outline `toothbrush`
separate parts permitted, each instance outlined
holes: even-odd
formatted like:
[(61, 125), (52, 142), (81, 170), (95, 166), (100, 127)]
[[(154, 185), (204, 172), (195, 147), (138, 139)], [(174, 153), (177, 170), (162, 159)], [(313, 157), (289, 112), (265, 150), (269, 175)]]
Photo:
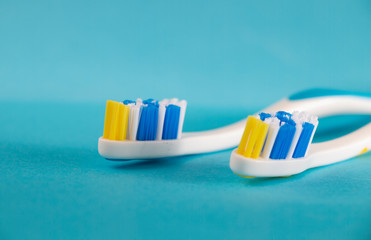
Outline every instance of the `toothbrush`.
[[(326, 142), (311, 144), (312, 139), (318, 124), (317, 116), (309, 116), (305, 113), (296, 111), (292, 114), (280, 111), (274, 114), (261, 113), (257, 115), (248, 117), (243, 135), (240, 144), (237, 149), (233, 150), (230, 160), (230, 167), (235, 174), (244, 177), (270, 177), (289, 176), (300, 173), (311, 168), (328, 165), (348, 159), (364, 153), (371, 149), (371, 123), (345, 136)], [(308, 147), (312, 148), (308, 154)]]
[[(246, 119), (240, 121), (230, 125), (212, 130), (197, 132), (186, 132), (182, 133), (180, 138), (169, 140), (139, 141), (130, 140), (111, 140), (100, 137), (98, 143), (98, 150), (101, 156), (107, 159), (114, 160), (152, 159), (213, 152), (227, 149), (235, 147), (239, 144), (245, 127)], [(281, 110), (289, 112), (298, 111), (305, 111), (311, 114), (321, 117), (329, 116), (339, 114), (371, 114), (371, 94), (345, 91), (322, 89), (313, 89), (294, 94), (261, 111), (264, 112), (276, 112)], [(314, 152), (316, 148), (316, 144), (312, 144), (312, 151)]]

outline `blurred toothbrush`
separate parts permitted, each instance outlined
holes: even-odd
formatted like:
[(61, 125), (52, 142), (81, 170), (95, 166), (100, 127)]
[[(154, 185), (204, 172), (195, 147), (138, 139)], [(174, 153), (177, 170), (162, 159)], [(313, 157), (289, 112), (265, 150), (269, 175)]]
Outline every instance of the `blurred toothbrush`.
[[(233, 172), (242, 177), (272, 177), (287, 176), (297, 174), (311, 168), (327, 165), (345, 160), (367, 152), (371, 149), (371, 123), (345, 136), (326, 142), (311, 144), (318, 122), (317, 117), (309, 115), (303, 112), (295, 112), (292, 114), (284, 112), (278, 112), (274, 114), (261, 113), (258, 115), (248, 117), (243, 135), (239, 147), (232, 152), (230, 160), (230, 166)], [(310, 151), (307, 150), (311, 147)]]

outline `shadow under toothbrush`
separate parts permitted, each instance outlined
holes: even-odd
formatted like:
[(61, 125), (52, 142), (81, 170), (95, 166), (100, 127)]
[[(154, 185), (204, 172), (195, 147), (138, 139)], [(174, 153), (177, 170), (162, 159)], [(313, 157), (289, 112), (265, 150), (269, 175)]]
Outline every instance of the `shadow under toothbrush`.
[(109, 166), (110, 169), (123, 174), (132, 174), (136, 175), (139, 174), (143, 178), (151, 179), (155, 178), (156, 181), (177, 183), (181, 184), (185, 183), (190, 184), (201, 184), (199, 185), (207, 184), (211, 186), (229, 184), (235, 185), (238, 179), (231, 177), (231, 172), (228, 166), (229, 163), (228, 158), (230, 154), (230, 149), (211, 153), (201, 154), (159, 159), (145, 160), (135, 160)]
[(183, 156), (179, 157), (164, 158), (154, 159), (136, 160), (118, 161), (119, 165), (110, 166), (114, 169), (130, 170), (145, 169), (149, 169), (161, 167), (171, 167), (175, 165), (180, 165), (185, 162), (187, 161), (191, 161), (193, 159), (192, 156)]
[(221, 153), (229, 153), (232, 149), (233, 148), (209, 153), (195, 154), (182, 156), (178, 156), (165, 158), (150, 159), (138, 160), (140, 159), (123, 161), (118, 160), (118, 161), (113, 160), (113, 162), (117, 162), (121, 164), (115, 165), (113, 165), (112, 168), (117, 169), (129, 169), (127, 170), (134, 169), (146, 169), (156, 167), (172, 167), (175, 165), (180, 165), (184, 163), (194, 161), (198, 161), (200, 157), (201, 158), (207, 156), (212, 156)]

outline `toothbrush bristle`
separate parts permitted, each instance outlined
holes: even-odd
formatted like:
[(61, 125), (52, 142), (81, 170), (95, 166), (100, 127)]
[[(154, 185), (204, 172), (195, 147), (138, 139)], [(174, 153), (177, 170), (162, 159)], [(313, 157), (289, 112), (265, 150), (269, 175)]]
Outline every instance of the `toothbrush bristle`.
[(179, 121), (178, 130), (177, 139), (180, 139), (182, 134), (182, 132), (184, 121), (185, 111), (186, 113), (187, 102), (185, 100), (182, 100), (177, 104), (180, 108), (180, 112)]
[(271, 159), (284, 159), (286, 158), (293, 139), (295, 132), (295, 126), (289, 123), (284, 123), (280, 128), (274, 143), (270, 156)]
[(155, 140), (156, 132), (158, 117), (158, 106), (157, 108), (155, 104), (150, 103), (146, 106), (142, 107), (142, 112), (139, 123), (137, 135), (137, 140), (142, 141), (151, 140)]
[(159, 108), (158, 119), (157, 125), (156, 140), (161, 140), (163, 135), (164, 123), (166, 111), (166, 108), (164, 104), (160, 102), (159, 104)]
[(163, 128), (163, 134), (162, 139), (164, 140), (175, 139), (177, 138), (179, 123), (180, 107), (172, 104), (169, 104), (167, 107), (165, 117)]
[(301, 134), (297, 144), (295, 150), (293, 154), (293, 158), (297, 158), (304, 157), (306, 153), (310, 140), (311, 142), (311, 137), (314, 129), (314, 125), (310, 123), (306, 122), (305, 122), (303, 126), (302, 134)]
[(300, 158), (305, 156), (311, 143), (315, 131), (318, 124), (317, 117), (311, 116), (303, 112), (295, 112), (291, 114), (283, 111), (280, 111), (274, 114), (262, 113), (255, 116), (249, 116), (246, 125), (237, 153), (249, 158), (257, 159), (259, 156), (264, 159), (283, 159)]
[(106, 104), (105, 117), (105, 122), (103, 134), (103, 138), (110, 139), (115, 138), (116, 119), (116, 115), (119, 103), (114, 101), (108, 100)]
[(245, 130), (240, 144), (237, 151), (240, 154), (246, 157), (253, 157), (251, 156), (257, 157), (260, 155), (261, 149), (263, 146), (265, 138), (266, 137), (269, 125), (261, 120), (253, 116), (249, 116), (247, 120), (247, 122)]
[(120, 102), (118, 106), (117, 123), (118, 121), (116, 132), (116, 140), (122, 140), (126, 139), (127, 130), (129, 114), (130, 109), (128, 106), (121, 103)]
[(123, 141), (121, 140), (145, 141), (179, 139), (181, 134), (183, 125), (186, 105), (186, 101), (184, 100), (180, 101), (174, 98), (169, 100), (165, 99), (159, 102), (153, 99), (149, 99), (145, 100), (139, 99), (135, 101), (129, 100), (124, 100), (123, 103), (114, 101), (108, 100), (106, 106), (105, 120), (103, 138), (111, 140)]

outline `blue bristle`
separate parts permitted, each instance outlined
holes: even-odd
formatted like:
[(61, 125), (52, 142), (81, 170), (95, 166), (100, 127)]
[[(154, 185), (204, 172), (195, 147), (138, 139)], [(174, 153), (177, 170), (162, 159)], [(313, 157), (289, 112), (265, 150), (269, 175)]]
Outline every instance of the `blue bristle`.
[(265, 121), (266, 118), (270, 118), (271, 116), (271, 114), (262, 112), (258, 114), (260, 115), (259, 116), (261, 121)]
[(180, 107), (175, 105), (169, 104), (166, 108), (164, 123), (163, 130), (162, 140), (176, 139), (177, 137), (179, 122), (180, 111)]
[(142, 111), (139, 123), (137, 135), (137, 140), (144, 141), (155, 140), (156, 133), (157, 129), (158, 115), (158, 106), (157, 106), (153, 104), (149, 104), (146, 106), (142, 107)]
[(148, 100), (144, 100), (143, 103), (144, 104), (149, 105), (153, 105), (158, 106), (158, 101), (157, 101), (153, 99), (146, 99)]
[(124, 99), (123, 104), (127, 105), (131, 103), (135, 103), (135, 101), (131, 100), (127, 100), (129, 99), (125, 100)]
[(293, 158), (297, 158), (304, 157), (307, 149), (314, 129), (314, 125), (310, 123), (306, 122), (303, 124), (303, 128), (297, 144), (293, 154)]
[(281, 126), (279, 130), (272, 149), (270, 156), (271, 159), (284, 159), (286, 158), (290, 148), (296, 129), (295, 125), (293, 125), (291, 121), (290, 123), (285, 124)]
[(155, 140), (156, 136), (157, 129), (158, 119), (158, 113), (159, 111), (158, 102), (156, 106), (154, 109), (155, 113), (154, 111), (153, 117), (154, 121), (152, 121), (152, 124), (153, 128), (151, 132), (152, 134), (151, 139), (154, 140)]
[(296, 126), (296, 122), (292, 119), (291, 118), (286, 122), (289, 124), (293, 126)]
[(276, 117), (278, 118), (284, 116), (290, 118), (291, 118), (292, 114), (284, 111), (279, 111), (277, 112), (276, 113)]
[(147, 107), (142, 107), (142, 109), (138, 127), (137, 134), (137, 140), (145, 140), (145, 131), (146, 121), (148, 117), (147, 118), (147, 114), (148, 112)]
[(283, 122), (285, 122), (289, 123), (291, 119), (291, 115), (292, 116), (290, 113), (283, 111), (279, 111), (276, 113), (276, 117), (280, 120), (280, 124), (281, 126)]

